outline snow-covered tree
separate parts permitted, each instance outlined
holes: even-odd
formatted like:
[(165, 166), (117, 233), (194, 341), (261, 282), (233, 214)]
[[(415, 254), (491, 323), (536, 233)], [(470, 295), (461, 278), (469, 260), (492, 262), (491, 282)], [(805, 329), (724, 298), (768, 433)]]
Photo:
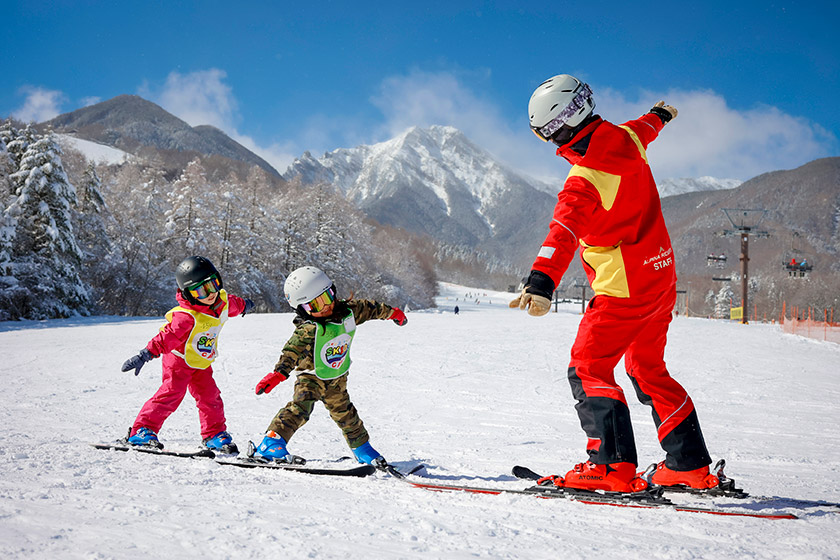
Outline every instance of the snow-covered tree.
[(422, 244), (415, 238), (396, 228), (383, 227), (374, 233), (375, 258), (380, 275), (380, 297), (393, 304), (413, 308), (424, 308), (431, 307), (437, 294), (437, 278), (436, 278), (432, 244), (428, 242)]
[(4, 294), (3, 306), (12, 319), (23, 318), (37, 319), (89, 314), (88, 292), (79, 275), (82, 255), (75, 239), (71, 221), (70, 206), (76, 202), (76, 193), (63, 168), (60, 157), (61, 150), (53, 136), (49, 135), (29, 140), (25, 130), (22, 141), (14, 139), (9, 146), (27, 146), (20, 156), (18, 170), (10, 176), (14, 188), (13, 199), (6, 212), (15, 223), (11, 259), (11, 274), (16, 280), (14, 288)]
[(253, 166), (250, 171), (242, 188), (244, 228), (239, 232), (242, 236), (240, 248), (248, 257), (267, 254), (267, 247), (274, 245), (271, 235), (276, 231), (277, 209), (270, 204), (265, 204), (275, 198), (277, 194), (271, 190), (267, 172), (258, 166)]
[(209, 233), (201, 218), (202, 206), (202, 200), (208, 193), (209, 186), (206, 176), (206, 171), (197, 157), (189, 163), (184, 171), (173, 184), (168, 196), (169, 209), (165, 212), (166, 220), (165, 227), (175, 247), (184, 257), (202, 252), (200, 248), (212, 244), (205, 242)]
[(4, 210), (11, 201), (9, 197), (13, 194), (13, 190), (10, 176), (16, 170), (14, 162), (7, 146), (8, 141), (12, 139), (11, 123), (7, 122), (0, 126), (0, 204)]
[(112, 287), (102, 307), (111, 313), (123, 315), (139, 315), (158, 314), (171, 307), (175, 288), (173, 277), (175, 264), (164, 223), (167, 206), (167, 193), (171, 187), (162, 170), (156, 167), (146, 167), (135, 165), (124, 165), (111, 178), (103, 183), (103, 193), (108, 201), (114, 220), (107, 223), (109, 237), (120, 257), (112, 274)]
[(31, 144), (36, 140), (37, 134), (31, 125), (27, 125), (25, 129), (17, 131), (9, 120), (0, 129), (0, 136), (6, 138), (5, 142), (15, 170), (20, 166), (22, 157)]
[(729, 283), (725, 283), (722, 288), (715, 293), (712, 293), (711, 302), (714, 308), (714, 316), (717, 318), (729, 318), (730, 314), (730, 310), (733, 305), (734, 291)]
[[(14, 170), (11, 157), (7, 150), (6, 143), (12, 136), (6, 133), (5, 123), (4, 127), (0, 127), (0, 291), (6, 293), (14, 289), (17, 282), (13, 275), (12, 258), (12, 251), (17, 222), (7, 210), (12, 201), (13, 190), (10, 176)], [(0, 297), (0, 320), (6, 320), (11, 317), (6, 310), (5, 297)]]
[(109, 312), (108, 299), (113, 292), (114, 285), (118, 283), (119, 265), (123, 255), (111, 241), (108, 232), (108, 224), (114, 222), (101, 192), (102, 182), (94, 164), (89, 163), (77, 184), (77, 202), (73, 215), (73, 223), (77, 241), (83, 256), (82, 279), (89, 288), (92, 302), (96, 305), (98, 312)]

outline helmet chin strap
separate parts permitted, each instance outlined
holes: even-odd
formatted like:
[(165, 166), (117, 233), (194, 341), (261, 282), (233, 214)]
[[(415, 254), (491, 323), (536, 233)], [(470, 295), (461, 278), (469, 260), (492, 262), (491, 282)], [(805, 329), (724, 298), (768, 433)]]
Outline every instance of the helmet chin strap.
[(558, 146), (562, 146), (566, 144), (573, 138), (576, 133), (576, 128), (568, 128), (564, 126), (564, 127), (557, 131), (551, 138), (551, 142)]

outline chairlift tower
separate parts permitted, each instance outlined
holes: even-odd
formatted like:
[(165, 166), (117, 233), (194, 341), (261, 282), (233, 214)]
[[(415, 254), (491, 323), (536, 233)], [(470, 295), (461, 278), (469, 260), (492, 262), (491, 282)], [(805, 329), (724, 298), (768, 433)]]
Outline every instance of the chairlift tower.
[(769, 236), (769, 232), (761, 231), (756, 230), (768, 212), (762, 209), (722, 209), (734, 229), (721, 232), (725, 236), (739, 236), (741, 240), (741, 252), (740, 256), (741, 268), (742, 312), (741, 324), (749, 324), (748, 289), (749, 237), (764, 238)]

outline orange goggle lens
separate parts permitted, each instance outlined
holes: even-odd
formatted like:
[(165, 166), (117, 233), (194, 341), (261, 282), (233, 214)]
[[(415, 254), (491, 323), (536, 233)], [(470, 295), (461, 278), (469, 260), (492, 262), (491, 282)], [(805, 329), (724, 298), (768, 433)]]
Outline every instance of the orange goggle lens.
[(335, 294), (332, 289), (328, 289), (310, 302), (302, 305), (303, 309), (308, 313), (315, 312), (320, 312), (330, 305), (335, 302)]
[(545, 137), (541, 134), (537, 128), (531, 127), (531, 131), (541, 140), (545, 142), (549, 142), (549, 139)]
[(188, 288), (188, 292), (196, 299), (202, 299), (206, 298), (213, 293), (219, 292), (221, 288), (221, 280), (216, 276), (214, 276), (197, 285)]

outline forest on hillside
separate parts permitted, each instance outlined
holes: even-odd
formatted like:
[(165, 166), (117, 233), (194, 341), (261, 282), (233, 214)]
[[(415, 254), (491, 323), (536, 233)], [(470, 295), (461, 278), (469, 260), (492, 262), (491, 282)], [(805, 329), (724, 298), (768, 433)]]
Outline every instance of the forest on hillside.
[(246, 171), (210, 164), (197, 155), (180, 171), (147, 161), (127, 161), (120, 165), (96, 165), (74, 149), (62, 149), (55, 136), (8, 120), (0, 126), (0, 189), (3, 211), (0, 223), (0, 320), (39, 319), (92, 315), (160, 315), (175, 304), (174, 267), (188, 255), (203, 255), (213, 261), (222, 274), (227, 290), (254, 299), (260, 312), (289, 311), (281, 290), (287, 274), (299, 266), (314, 265), (326, 271), (337, 284), (340, 297), (368, 297), (409, 308), (433, 307), (438, 283), (433, 260), (436, 248), (403, 231), (375, 224), (327, 185), (306, 186), (283, 182), (255, 165)]

